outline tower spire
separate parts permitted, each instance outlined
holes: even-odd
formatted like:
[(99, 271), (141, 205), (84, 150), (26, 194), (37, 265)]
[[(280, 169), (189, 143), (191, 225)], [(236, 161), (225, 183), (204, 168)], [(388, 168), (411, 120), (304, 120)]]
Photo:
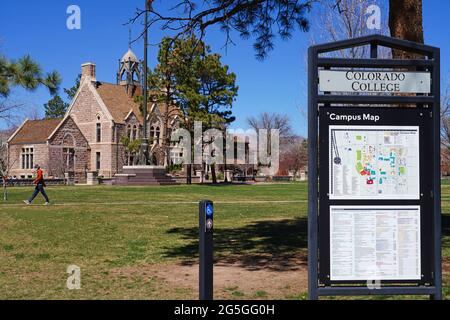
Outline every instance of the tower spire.
[(132, 47), (132, 35), (131, 26), (129, 26), (129, 44), (128, 42), (129, 46), (130, 51)]

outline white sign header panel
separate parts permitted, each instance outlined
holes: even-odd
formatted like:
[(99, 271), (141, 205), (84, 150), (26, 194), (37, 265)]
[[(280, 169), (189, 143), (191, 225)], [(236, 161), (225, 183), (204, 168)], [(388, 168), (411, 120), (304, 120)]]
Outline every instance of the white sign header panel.
[(319, 70), (319, 89), (323, 92), (339, 92), (362, 93), (421, 93), (425, 94), (431, 92), (431, 75), (427, 72), (405, 72), (365, 71), (341, 71)]

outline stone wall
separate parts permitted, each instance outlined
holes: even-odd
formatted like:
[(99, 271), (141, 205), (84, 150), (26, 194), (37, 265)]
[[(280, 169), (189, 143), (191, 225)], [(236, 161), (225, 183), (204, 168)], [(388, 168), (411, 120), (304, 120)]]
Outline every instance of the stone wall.
[[(90, 152), (88, 142), (72, 118), (69, 117), (60, 127), (49, 142), (49, 174), (59, 178), (64, 177), (64, 173), (71, 171), (75, 172), (75, 182), (86, 182), (86, 175), (90, 168)], [(64, 153), (64, 149), (73, 149), (74, 151), (73, 163), (68, 164), (67, 153)]]
[[(87, 82), (85, 82), (82, 87), (78, 96), (71, 110), (70, 114), (73, 118), (81, 132), (86, 139), (91, 149), (90, 154), (88, 155), (82, 155), (87, 157), (88, 171), (96, 171), (96, 156), (97, 152), (101, 152), (101, 165), (99, 173), (100, 176), (109, 177), (113, 176), (116, 170), (113, 166), (113, 146), (115, 143), (113, 137), (113, 123), (108, 119), (107, 114), (104, 113), (99, 103), (92, 92)], [(101, 142), (97, 142), (96, 130), (97, 123), (101, 123)]]
[(48, 147), (46, 143), (42, 143), (38, 144), (28, 144), (24, 145), (20, 144), (14, 145), (9, 145), (8, 149), (9, 165), (9, 176), (15, 176), (18, 178), (24, 177), (25, 178), (33, 177), (35, 174), (35, 169), (22, 169), (22, 161), (21, 156), (22, 152), (22, 148), (33, 148), (34, 165), (39, 164), (43, 170), (45, 177), (49, 177), (48, 166), (48, 162), (49, 156)]

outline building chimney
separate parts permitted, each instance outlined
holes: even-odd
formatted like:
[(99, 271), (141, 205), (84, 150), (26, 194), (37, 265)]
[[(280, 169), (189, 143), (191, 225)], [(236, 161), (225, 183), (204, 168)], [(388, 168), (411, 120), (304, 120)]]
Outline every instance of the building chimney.
[(96, 79), (96, 65), (93, 63), (89, 63), (91, 62), (82, 64), (82, 78), (89, 77), (90, 77), (92, 81), (95, 81)]

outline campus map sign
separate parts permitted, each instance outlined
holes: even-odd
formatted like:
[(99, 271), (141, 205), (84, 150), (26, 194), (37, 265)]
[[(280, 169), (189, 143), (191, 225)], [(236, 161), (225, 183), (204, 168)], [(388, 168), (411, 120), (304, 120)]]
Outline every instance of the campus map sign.
[(329, 189), (330, 199), (420, 199), (419, 187), (420, 183), (419, 168), (419, 127), (347, 126), (329, 126), (329, 141), (331, 153), (329, 160)]
[(337, 71), (321, 70), (319, 73), (319, 79), (320, 91), (327, 92), (361, 92), (384, 93), (430, 93), (431, 89), (431, 80), (430, 73), (426, 72), (392, 72), (370, 71)]
[[(437, 300), (442, 298), (440, 175), (440, 57), (438, 48), (373, 34), (366, 37), (313, 46), (309, 49), (308, 104), (308, 167), (308, 261), (309, 299), (317, 299), (321, 296), (352, 295), (429, 295)], [(337, 58), (329, 53), (367, 45), (371, 58)], [(417, 59), (378, 59), (379, 47), (386, 47), (416, 54)]]

